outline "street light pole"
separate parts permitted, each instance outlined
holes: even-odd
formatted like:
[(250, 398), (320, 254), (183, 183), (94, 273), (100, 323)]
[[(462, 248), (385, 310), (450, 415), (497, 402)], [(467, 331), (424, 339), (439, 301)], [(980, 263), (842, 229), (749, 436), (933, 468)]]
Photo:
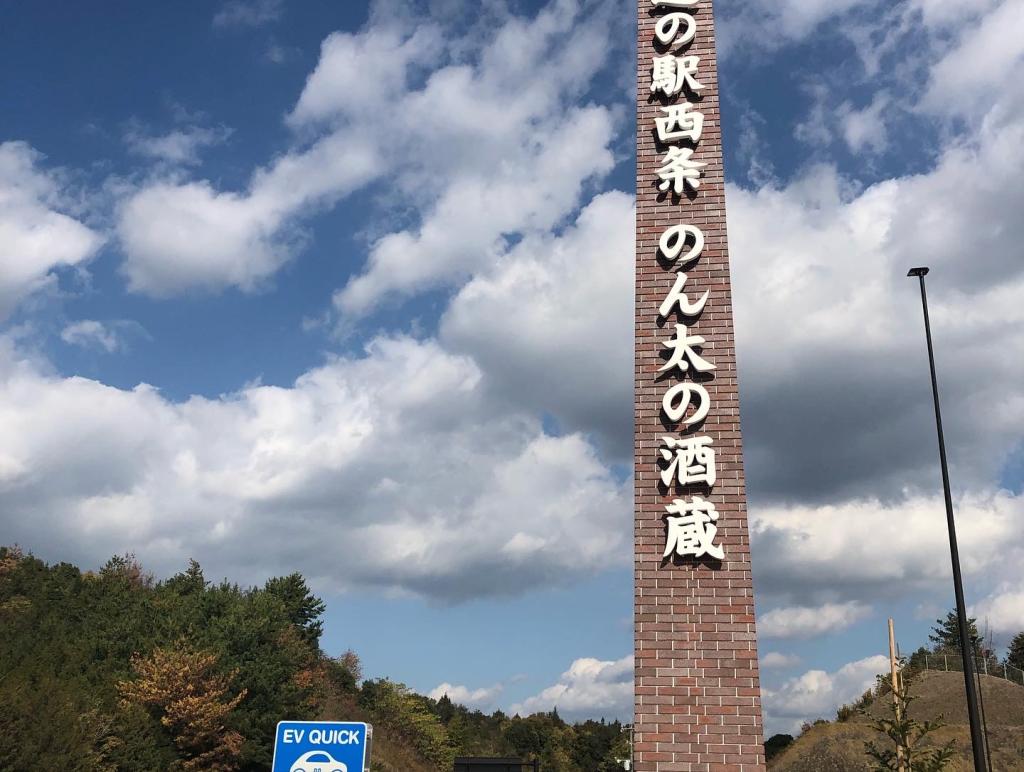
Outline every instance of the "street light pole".
[(908, 276), (919, 278), (923, 309), (939, 448), (940, 461), (951, 555), (961, 651), (963, 656), (963, 668), (975, 772), (986, 772), (987, 768), (984, 752), (984, 742), (979, 714), (974, 675), (973, 645), (970, 639), (963, 588), (945, 445), (943, 431), (925, 282), (925, 277), (930, 270), (926, 266), (910, 269)]

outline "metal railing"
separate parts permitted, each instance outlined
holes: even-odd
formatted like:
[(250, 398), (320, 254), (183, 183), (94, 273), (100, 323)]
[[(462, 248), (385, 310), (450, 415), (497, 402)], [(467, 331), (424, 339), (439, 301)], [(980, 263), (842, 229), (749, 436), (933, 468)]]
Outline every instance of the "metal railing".
[[(1010, 664), (983, 657), (974, 657), (975, 672), (985, 675), (1001, 678), (1020, 685), (1024, 686), (1024, 671)], [(925, 670), (952, 672), (963, 672), (963, 657), (958, 654), (939, 654), (929, 653), (923, 657)]]

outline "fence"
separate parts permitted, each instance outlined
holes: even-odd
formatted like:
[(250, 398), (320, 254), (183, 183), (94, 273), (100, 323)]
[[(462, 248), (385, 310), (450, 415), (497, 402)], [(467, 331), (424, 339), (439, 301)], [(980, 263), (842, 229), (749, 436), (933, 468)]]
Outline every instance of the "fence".
[[(1001, 663), (989, 658), (974, 657), (975, 672), (990, 676), (1001, 678), (1024, 686), (1024, 671), (1007, 663)], [(959, 672), (963, 672), (963, 657), (958, 654), (931, 654), (924, 655), (924, 670)]]

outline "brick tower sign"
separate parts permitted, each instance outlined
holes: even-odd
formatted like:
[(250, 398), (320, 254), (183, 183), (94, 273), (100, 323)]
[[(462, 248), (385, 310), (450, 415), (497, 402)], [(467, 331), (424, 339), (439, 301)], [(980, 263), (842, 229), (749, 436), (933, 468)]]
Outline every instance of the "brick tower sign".
[(635, 408), (635, 685), (634, 756), (636, 772), (764, 771), (759, 681), (733, 329), (713, 8), (713, 0), (638, 0), (638, 53)]

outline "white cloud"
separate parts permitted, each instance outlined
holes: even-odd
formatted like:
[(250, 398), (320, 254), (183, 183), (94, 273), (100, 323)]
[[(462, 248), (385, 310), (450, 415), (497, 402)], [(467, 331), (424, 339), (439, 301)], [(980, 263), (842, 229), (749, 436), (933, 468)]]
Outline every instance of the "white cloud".
[[(996, 588), (994, 592), (970, 609), (970, 615), (979, 620), (979, 626), (983, 628), (988, 627), (995, 633), (1008, 638), (1024, 631), (1024, 586), (1021, 585), (1019, 577), (1013, 577), (1013, 581), (1004, 583)], [(1015, 568), (1019, 568), (1020, 563), (1016, 563)]]
[[(551, 5), (530, 20), (507, 15), (493, 30), (473, 28), (463, 40), (428, 25), (400, 34), (377, 13), (359, 34), (334, 33), (324, 41), (319, 62), (287, 120), (296, 133), (294, 147), (271, 164), (256, 171), (243, 191), (221, 191), (207, 181), (164, 180), (147, 183), (119, 207), (118, 231), (126, 256), (123, 269), (133, 290), (163, 297), (193, 289), (258, 288), (295, 254), (302, 218), (377, 180), (420, 221), (407, 229), (389, 221), (373, 224), (369, 231), (386, 232), (372, 244), (366, 268), (337, 293), (335, 304), (346, 315), (364, 314), (390, 294), (409, 295), (456, 280), (502, 254), (508, 236), (547, 231), (577, 207), (585, 183), (610, 171), (612, 122), (609, 108), (571, 105), (596, 74), (591, 53), (606, 47), (610, 28), (600, 20), (612, 5), (580, 7), (569, 0)], [(381, 95), (386, 94), (388, 110), (379, 109)]]
[(97, 320), (79, 320), (65, 326), (59, 335), (66, 344), (89, 348), (96, 348), (111, 354), (123, 347), (124, 343), (116, 329)]
[(783, 189), (764, 188), (755, 193), (732, 187), (728, 197), (739, 362), (746, 386), (743, 394), (747, 451), (754, 494), (783, 496), (798, 489), (807, 501), (818, 495), (834, 500), (875, 495), (888, 502), (908, 488), (935, 490), (935, 452), (919, 294), (906, 269), (926, 261), (930, 266), (931, 310), (949, 434), (957, 484), (968, 489), (992, 484), (1008, 454), (1024, 433), (1024, 400), (1014, 385), (1024, 380), (1024, 310), (1016, 300), (1024, 291), (1024, 264), (1016, 256), (1024, 225), (1016, 213), (1024, 208), (1024, 191), (1015, 172), (1024, 162), (1024, 123), (986, 127), (975, 143), (949, 149), (930, 173), (886, 181), (859, 191), (829, 168), (815, 168)]
[(801, 663), (801, 658), (797, 655), (787, 654), (773, 651), (763, 654), (760, 658), (760, 665), (762, 669), (782, 669), (794, 667)]
[(278, 241), (277, 229), (283, 215), (270, 204), (262, 211), (253, 198), (214, 191), (206, 182), (183, 184), (158, 184), (147, 187), (125, 202), (120, 211), (119, 236), (128, 256), (124, 267), (131, 289), (159, 296), (165, 296), (196, 286), (215, 289), (229, 283), (251, 290), (290, 258), (289, 244)]
[(822, 718), (831, 719), (839, 706), (852, 702), (875, 684), (877, 675), (888, 671), (889, 663), (888, 656), (877, 655), (849, 663), (833, 672), (810, 670), (799, 676), (786, 681), (777, 689), (762, 688), (762, 692), (765, 712), (766, 734), (781, 732), (796, 733), (803, 722)]
[(962, 115), (980, 119), (994, 101), (1006, 98), (1007, 92), (1020, 96), (1021, 90), (1018, 75), (1024, 56), (1024, 37), (1019, 33), (1024, 26), (1024, 4), (1017, 0), (1004, 0), (974, 25), (966, 24), (957, 45), (950, 48), (932, 69), (928, 90), (923, 99), (924, 106), (941, 115)]
[[(728, 196), (737, 334), (755, 562), (761, 596), (784, 604), (811, 605), (858, 600), (867, 603), (895, 585), (917, 593), (943, 584), (949, 569), (919, 293), (905, 271), (920, 263), (930, 264), (929, 295), (965, 568), (989, 589), (1006, 578), (998, 554), (1020, 555), (1024, 542), (1016, 525), (1024, 512), (1019, 496), (997, 490), (1004, 464), (1024, 433), (1024, 400), (1018, 387), (1024, 377), (1024, 264), (1018, 259), (1024, 192), (1016, 172), (1024, 163), (1024, 88), (1008, 81), (990, 99), (968, 133), (955, 136), (927, 172), (890, 179), (865, 188), (826, 167), (812, 167), (785, 186), (750, 191), (731, 186)], [(965, 46), (991, 22), (985, 20), (964, 30)], [(1003, 84), (1003, 71), (996, 67), (991, 77)]]
[(23, 142), (0, 142), (0, 321), (8, 316), (19, 302), (36, 291), (56, 283), (59, 268), (82, 265), (97, 252), (103, 241), (102, 236), (60, 210), (66, 210), (57, 176), (39, 169), (42, 156)]
[(447, 695), (452, 702), (474, 709), (486, 710), (492, 707), (505, 689), (502, 684), (496, 684), (490, 687), (471, 689), (465, 686), (452, 684), (445, 682), (432, 689), (428, 694), (430, 698), (438, 700)]
[(155, 136), (146, 134), (138, 127), (131, 128), (125, 135), (125, 140), (130, 151), (134, 154), (172, 164), (196, 165), (200, 162), (199, 154), (202, 149), (223, 143), (231, 136), (233, 130), (223, 126), (215, 128), (196, 126), (190, 126), (174, 130), (166, 134)]
[(591, 658), (577, 659), (555, 684), (509, 708), (511, 714), (527, 715), (538, 712), (546, 712), (557, 708), (560, 714), (571, 719), (593, 718), (628, 719), (633, 713), (633, 687), (634, 657), (630, 655), (616, 661), (604, 661)]
[(226, 0), (213, 18), (213, 27), (256, 27), (277, 20), (283, 15), (284, 7), (284, 0)]
[(869, 149), (876, 153), (883, 151), (888, 143), (888, 129), (884, 114), (890, 109), (891, 100), (888, 94), (883, 91), (876, 95), (870, 104), (863, 108), (857, 109), (847, 102), (839, 109), (839, 118), (842, 128), (843, 136), (850, 150), (856, 153)]
[(558, 417), (571, 429), (596, 432), (606, 446), (625, 456), (631, 446), (632, 410), (633, 228), (634, 208), (632, 196), (616, 192), (600, 195), (584, 208), (575, 224), (558, 236), (528, 237), (492, 268), (483, 267), (454, 297), (441, 322), (441, 338), (454, 350), (469, 353), (483, 368), (489, 384), (505, 398)]
[(723, 3), (721, 9), (715, 8), (722, 16), (720, 23), (720, 45), (723, 57), (742, 50), (761, 49), (772, 50), (806, 38), (823, 24), (854, 11), (878, 6), (878, 0), (753, 0), (733, 0)]
[[(409, 149), (412, 168), (400, 169), (402, 186), (422, 196), (433, 168), (444, 168), (444, 187), (424, 199), (419, 227), (391, 232), (373, 244), (365, 271), (350, 281), (335, 297), (335, 305), (344, 315), (360, 315), (372, 309), (389, 294), (410, 295), (465, 277), (479, 266), (496, 263), (504, 252), (506, 235), (549, 231), (578, 204), (584, 182), (609, 172), (614, 162), (608, 147), (614, 134), (610, 111), (606, 107), (573, 105), (573, 101), (600, 69), (593, 67), (592, 52), (608, 46), (608, 28), (601, 20), (609, 6), (598, 4), (583, 8), (573, 1), (552, 3), (529, 22), (510, 18), (482, 53), (478, 67), (452, 66), (433, 73), (422, 91), (410, 94), (400, 109), (406, 121), (417, 129), (401, 143)], [(433, 159), (424, 169), (424, 158)], [(401, 125), (389, 130), (401, 133)]]
[[(911, 593), (946, 584), (950, 569), (943, 500), (939, 496), (913, 499), (887, 506), (877, 501), (851, 501), (837, 505), (756, 507), (752, 511), (755, 568), (762, 591), (778, 596), (814, 601), (824, 596), (851, 598), (870, 598), (895, 591)], [(1024, 555), (1024, 538), (1019, 525), (1024, 515), (1024, 501), (1008, 493), (964, 496), (955, 502), (962, 566), (966, 574), (992, 578), (999, 575), (993, 567), (1015, 565), (1016, 557)], [(765, 634), (764, 617), (758, 627)], [(831, 609), (839, 615), (843, 606)], [(805, 616), (807, 623), (813, 626), (814, 620)]]
[[(440, 30), (427, 24), (405, 38), (399, 29), (370, 27), (357, 34), (334, 32), (322, 41), (319, 61), (310, 75), (294, 108), (287, 118), (288, 124), (297, 129), (346, 120), (365, 120), (367, 111), (379, 109), (381, 93), (400, 97), (408, 92), (410, 69), (436, 62), (443, 49)], [(396, 104), (393, 115), (401, 115), (401, 109)]]
[(292, 219), (295, 214), (320, 202), (333, 200), (361, 185), (374, 176), (374, 151), (367, 144), (333, 135), (320, 140), (304, 152), (286, 155), (253, 176), (248, 190), (242, 193), (218, 192), (209, 182), (151, 182), (122, 202), (118, 214), (118, 234), (127, 257), (122, 267), (132, 290), (163, 298), (195, 287), (210, 291), (233, 285), (245, 290), (255, 290), (291, 258), (298, 238)]
[(866, 618), (871, 612), (871, 608), (855, 601), (839, 604), (828, 603), (815, 607), (789, 607), (773, 609), (758, 617), (758, 631), (763, 638), (806, 638), (839, 632)]
[(192, 398), (182, 403), (170, 403), (148, 385), (127, 392), (84, 379), (47, 376), (8, 346), (0, 372), (0, 418), (7, 429), (0, 441), (0, 509), (5, 538), (32, 546), (44, 555), (59, 555), (92, 566), (110, 554), (131, 550), (159, 573), (176, 569), (192, 555), (219, 573), (257, 580), (267, 575), (299, 569), (321, 588), (373, 587), (413, 593), (445, 601), (517, 593), (536, 586), (564, 583), (629, 560), (630, 485), (614, 479), (582, 436), (546, 437), (538, 420), (515, 410), (496, 411), (481, 388), (480, 371), (471, 359), (446, 353), (435, 342), (379, 337), (361, 358), (337, 359), (300, 377), (291, 388), (252, 385), (218, 399)]
[(959, 26), (987, 12), (994, 6), (999, 4), (1002, 0), (973, 0), (967, 5), (960, 0), (911, 0), (911, 7), (920, 12), (924, 23), (930, 27)]

